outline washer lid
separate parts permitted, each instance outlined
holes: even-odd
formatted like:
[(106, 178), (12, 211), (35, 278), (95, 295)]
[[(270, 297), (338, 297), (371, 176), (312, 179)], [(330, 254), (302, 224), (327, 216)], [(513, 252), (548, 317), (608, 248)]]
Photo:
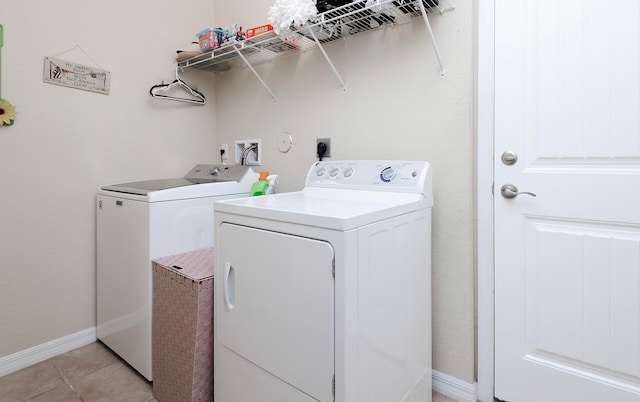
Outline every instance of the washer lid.
[(161, 179), (144, 181), (132, 182), (110, 185), (101, 187), (102, 190), (141, 195), (146, 195), (150, 192), (163, 190), (198, 184), (197, 182), (183, 178), (173, 178), (169, 179)]
[[(132, 182), (103, 186), (98, 190), (153, 197), (157, 200), (188, 197), (198, 197), (214, 195), (248, 193), (251, 185), (259, 177), (249, 166), (227, 165), (214, 165), (200, 164), (191, 169), (183, 178), (171, 178)], [(196, 186), (184, 191), (178, 190), (188, 186)], [(162, 191), (164, 195), (154, 194)]]
[(220, 201), (215, 202), (214, 213), (224, 212), (239, 215), (344, 231), (432, 206), (422, 194), (321, 188), (305, 187), (302, 191)]

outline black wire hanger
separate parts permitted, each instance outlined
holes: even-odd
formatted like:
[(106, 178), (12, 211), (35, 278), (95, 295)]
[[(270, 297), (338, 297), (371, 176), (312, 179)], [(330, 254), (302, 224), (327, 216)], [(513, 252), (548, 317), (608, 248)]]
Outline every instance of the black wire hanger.
[[(176, 78), (171, 84), (160, 84), (152, 86), (149, 92), (152, 97), (162, 99), (204, 105), (206, 104), (206, 98), (202, 93), (192, 88), (184, 81), (179, 76), (178, 71), (178, 67), (176, 67)], [(181, 88), (188, 92), (193, 98), (188, 98), (163, 94), (172, 89), (173, 88)]]

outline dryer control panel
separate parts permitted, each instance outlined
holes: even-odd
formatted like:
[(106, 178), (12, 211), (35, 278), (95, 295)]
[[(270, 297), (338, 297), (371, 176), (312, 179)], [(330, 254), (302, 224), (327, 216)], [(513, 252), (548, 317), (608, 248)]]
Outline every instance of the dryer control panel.
[(431, 168), (429, 163), (424, 161), (406, 161), (390, 160), (380, 161), (358, 160), (348, 161), (323, 161), (315, 163), (308, 172), (305, 186), (316, 187), (325, 187), (350, 189), (423, 193), (431, 188)]
[(249, 171), (251, 168), (248, 166), (232, 165), (197, 164), (184, 178), (194, 183), (204, 183), (230, 181), (240, 182)]

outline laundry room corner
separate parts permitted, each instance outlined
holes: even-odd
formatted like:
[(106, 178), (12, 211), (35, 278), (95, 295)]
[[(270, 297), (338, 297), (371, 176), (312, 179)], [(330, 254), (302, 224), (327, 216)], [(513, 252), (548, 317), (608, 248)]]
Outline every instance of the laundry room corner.
[[(82, 343), (95, 337), (96, 316), (95, 207), (96, 190), (102, 184), (164, 176), (181, 176), (197, 163), (217, 162), (214, 133), (215, 105), (212, 82), (187, 73), (182, 77), (208, 97), (209, 102), (204, 106), (158, 100), (149, 95), (150, 86), (175, 79), (175, 52), (193, 39), (200, 28), (211, 24), (214, 12), (212, 2), (201, 0), (146, 4), (117, 0), (106, 3), (91, 0), (83, 2), (3, 2), (0, 21), (4, 28), (4, 45), (2, 49), (2, 96), (10, 100), (17, 112), (13, 125), (0, 127), (0, 185), (4, 191), (0, 211), (0, 254), (2, 261), (0, 280), (0, 360), (37, 347), (49, 347), (51, 342), (66, 340), (69, 335), (81, 334)], [(78, 89), (83, 84), (81, 78), (69, 86), (49, 84), (43, 80), (45, 58), (56, 59), (110, 73), (110, 86), (101, 93)], [(62, 66), (59, 70), (63, 76), (68, 66)]]
[[(12, 125), (0, 126), (0, 183), (4, 195), (0, 212), (0, 255), (3, 261), (0, 278), (0, 322), (9, 323), (0, 334), (0, 363), (19, 354), (76, 335), (83, 343), (96, 338), (96, 192), (101, 185), (182, 176), (196, 164), (220, 163), (220, 150), (226, 143), (230, 165), (238, 158), (235, 141), (260, 141), (262, 164), (253, 168), (278, 175), (277, 193), (297, 191), (304, 187), (305, 174), (317, 159), (317, 140), (330, 138), (331, 152), (325, 160), (399, 160), (428, 162), (433, 169), (432, 274), (432, 338), (434, 387), (449, 384), (463, 395), (456, 400), (473, 400), (476, 377), (476, 356), (474, 198), (476, 1), (447, 0), (453, 8), (429, 14), (430, 30), (420, 16), (404, 24), (393, 24), (329, 43), (322, 47), (255, 66), (217, 73), (190, 68), (176, 71), (176, 50), (189, 45), (198, 31), (206, 27), (241, 25), (245, 28), (268, 24), (268, 11), (275, 0), (196, 0), (142, 4), (116, 0), (106, 3), (90, 0), (81, 4), (9, 2), (3, 6), (2, 96), (10, 100), (17, 113)], [(59, 59), (109, 75), (109, 86), (99, 92), (45, 82), (45, 59)], [(153, 89), (179, 78), (206, 98), (206, 102), (172, 102), (154, 95)], [(283, 134), (290, 145), (278, 147)]]

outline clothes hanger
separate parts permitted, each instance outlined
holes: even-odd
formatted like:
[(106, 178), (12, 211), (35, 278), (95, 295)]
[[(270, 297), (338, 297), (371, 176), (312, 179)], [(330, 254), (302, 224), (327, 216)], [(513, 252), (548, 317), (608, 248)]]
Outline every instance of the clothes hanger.
[[(171, 84), (160, 84), (152, 86), (149, 91), (151, 96), (155, 98), (198, 104), (202, 105), (206, 104), (206, 98), (202, 93), (192, 88), (184, 81), (179, 77), (178, 68), (176, 66), (176, 78)], [(174, 87), (181, 87), (195, 98), (186, 98), (161, 94)]]

